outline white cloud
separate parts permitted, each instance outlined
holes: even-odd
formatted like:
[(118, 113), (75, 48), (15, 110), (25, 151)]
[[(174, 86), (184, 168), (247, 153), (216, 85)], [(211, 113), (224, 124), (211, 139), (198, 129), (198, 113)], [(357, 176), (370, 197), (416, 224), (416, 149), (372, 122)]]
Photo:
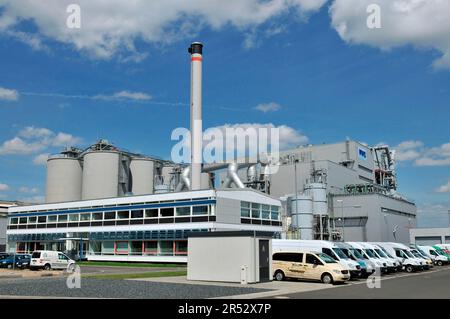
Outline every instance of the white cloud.
[(46, 128), (37, 128), (33, 126), (31, 126), (25, 128), (19, 132), (19, 136), (25, 138), (35, 138), (48, 137), (54, 134), (53, 133), (51, 130), (50, 130)]
[(81, 138), (62, 132), (56, 133), (46, 128), (42, 128), (30, 126), (20, 131), (17, 136), (0, 144), (0, 155), (27, 155), (35, 153), (51, 147), (70, 146), (81, 144), (83, 142)]
[(0, 191), (6, 191), (10, 189), (10, 187), (6, 184), (0, 183)]
[(265, 103), (257, 105), (254, 109), (255, 109), (264, 113), (277, 111), (281, 109), (281, 105), (277, 103), (273, 102), (269, 103)]
[[(435, 191), (439, 193), (450, 193), (450, 180), (448, 183), (441, 186), (436, 189)], [(449, 208), (450, 210), (450, 207)]]
[(34, 165), (39, 166), (45, 166), (47, 163), (48, 158), (50, 155), (50, 153), (42, 153), (44, 154), (40, 154), (35, 157), (34, 156), (33, 163)]
[(125, 100), (144, 101), (148, 101), (152, 99), (153, 98), (149, 95), (145, 93), (139, 92), (121, 91), (110, 95), (98, 95), (93, 97), (93, 99), (110, 100)]
[(33, 195), (35, 196), (30, 196), (19, 198), (18, 200), (25, 203), (38, 204), (44, 203), (45, 201), (45, 196), (41, 195)]
[(413, 162), (417, 166), (445, 166), (450, 165), (450, 143), (445, 143), (440, 146), (436, 147), (426, 147), (423, 142), (419, 141), (405, 141), (394, 147), (396, 152), (395, 157), (397, 161)]
[(13, 101), (17, 101), (19, 97), (19, 93), (15, 90), (8, 89), (1, 87), (0, 88), (0, 100)]
[(81, 29), (69, 29), (66, 25), (67, 14), (66, 9), (73, 0), (49, 0), (45, 1), (25, 0), (2, 0), (0, 5), (4, 10), (0, 20), (0, 31), (6, 34), (10, 32), (20, 32), (20, 21), (32, 21), (36, 26), (38, 33), (20, 35), (36, 48), (42, 45), (41, 39), (50, 39), (71, 45), (78, 50), (85, 51), (97, 58), (110, 58), (115, 55), (120, 56), (136, 56), (141, 59), (141, 53), (137, 52), (134, 43), (137, 39), (150, 43), (166, 44), (181, 39), (190, 39), (203, 29), (208, 28), (215, 30), (227, 27), (232, 27), (244, 32), (252, 28), (260, 26), (271, 19), (275, 18), (294, 10), (301, 15), (316, 11), (325, 4), (327, 0), (274, 0), (270, 1), (252, 0), (192, 0), (188, 1), (170, 0), (137, 0), (130, 2), (119, 0), (81, 0), (77, 1), (81, 8)]
[(52, 138), (51, 145), (56, 147), (63, 146), (70, 146), (77, 145), (82, 143), (82, 139), (78, 137), (76, 137), (70, 134), (59, 132)]
[(17, 190), (21, 193), (34, 194), (39, 192), (39, 189), (36, 187), (31, 188), (24, 186), (21, 187)]
[(12, 139), (4, 142), (0, 147), (0, 155), (25, 155), (34, 153), (42, 150), (47, 146), (41, 142), (32, 142), (30, 143), (26, 141), (19, 137), (15, 137)]
[[(240, 123), (238, 124), (227, 124), (211, 128), (209, 129), (218, 129), (225, 133), (226, 129), (235, 129), (240, 128), (244, 130), (251, 129), (267, 128), (269, 130), (275, 128), (279, 130), (279, 146), (280, 150), (284, 150), (304, 144), (308, 142), (308, 137), (302, 134), (302, 133), (295, 129), (286, 125), (277, 126), (271, 123), (267, 124), (255, 123)], [(269, 141), (272, 143), (275, 141)]]
[[(371, 0), (334, 0), (330, 12), (333, 26), (344, 41), (353, 44), (364, 44), (385, 50), (406, 45), (412, 45), (420, 49), (434, 49), (441, 53), (441, 57), (433, 62), (434, 68), (450, 68), (450, 1), (442, 0), (379, 0), (375, 1)], [(378, 4), (381, 8), (381, 29), (368, 29), (366, 22), (368, 17), (367, 6), (374, 3)]]

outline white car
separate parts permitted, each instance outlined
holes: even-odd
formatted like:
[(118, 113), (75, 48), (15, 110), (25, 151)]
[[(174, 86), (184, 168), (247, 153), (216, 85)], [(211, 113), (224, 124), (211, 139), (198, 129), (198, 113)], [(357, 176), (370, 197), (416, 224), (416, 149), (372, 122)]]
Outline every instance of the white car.
[(71, 259), (62, 252), (54, 251), (46, 251), (40, 250), (42, 251), (34, 251), (31, 256), (30, 269), (42, 269), (46, 270), (55, 269), (65, 269), (69, 271), (73, 271), (75, 267), (75, 261)]

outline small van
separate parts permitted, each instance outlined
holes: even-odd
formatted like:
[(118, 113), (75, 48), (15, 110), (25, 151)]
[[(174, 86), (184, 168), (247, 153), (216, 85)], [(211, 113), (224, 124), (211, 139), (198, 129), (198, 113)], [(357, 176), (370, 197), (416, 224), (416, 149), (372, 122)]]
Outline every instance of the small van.
[(378, 246), (370, 243), (360, 243), (363, 244), (366, 249), (371, 249), (374, 254), (380, 258), (383, 262), (384, 263), (386, 263), (388, 273), (389, 272), (396, 272), (398, 269), (398, 262), (396, 259), (389, 256)]
[(403, 269), (407, 272), (412, 272), (418, 270), (423, 270), (425, 266), (425, 261), (421, 260), (417, 258), (411, 253), (409, 248), (403, 244), (390, 242), (378, 242), (377, 245), (382, 247), (392, 255), (396, 257), (402, 261)]
[(376, 268), (379, 268), (382, 273), (386, 273), (388, 268), (387, 267), (388, 265), (379, 258), (375, 254), (370, 251), (372, 250), (367, 250), (361, 243), (357, 242), (346, 242), (350, 245), (357, 251), (366, 259), (370, 261), (374, 264)]
[(273, 276), (277, 281), (281, 281), (287, 278), (294, 278), (306, 280), (316, 280), (328, 284), (348, 281), (350, 278), (350, 272), (335, 260), (326, 254), (319, 252), (306, 251), (290, 251), (277, 252), (273, 254), (272, 265)]
[(361, 276), (362, 278), (366, 278), (375, 272), (376, 265), (369, 260), (364, 258), (364, 256), (360, 254), (357, 250), (347, 243), (343, 242), (335, 242), (334, 244), (349, 258), (359, 263), (361, 267)]
[(55, 269), (66, 269), (69, 271), (73, 271), (75, 267), (75, 261), (71, 259), (61, 252), (55, 251), (46, 251), (40, 250), (42, 251), (33, 251), (31, 258), (30, 269), (34, 270), (35, 269), (42, 269), (46, 270)]
[(272, 242), (272, 246), (273, 252), (284, 251), (295, 251), (299, 250), (310, 251), (316, 251), (324, 253), (328, 255), (341, 264), (345, 269), (349, 270), (352, 278), (357, 278), (361, 276), (362, 266), (357, 262), (351, 259), (343, 253), (339, 247), (337, 247), (335, 243), (327, 241), (319, 240), (292, 240), (274, 239)]
[(431, 246), (417, 246), (417, 248), (421, 250), (423, 252), (429, 257), (433, 260), (434, 264), (439, 265), (437, 266), (442, 266), (449, 263), (449, 262), (448, 258), (444, 256), (439, 254), (436, 250), (436, 249)]

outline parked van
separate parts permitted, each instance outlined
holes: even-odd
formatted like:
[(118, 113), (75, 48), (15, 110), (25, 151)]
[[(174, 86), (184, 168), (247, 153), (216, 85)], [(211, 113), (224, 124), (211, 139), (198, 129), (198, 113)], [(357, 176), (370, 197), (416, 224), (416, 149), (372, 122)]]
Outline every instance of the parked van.
[(366, 249), (361, 243), (357, 242), (346, 242), (349, 244), (354, 248), (362, 255), (367, 259), (371, 261), (374, 265), (375, 264), (376, 268), (379, 268), (381, 272), (387, 272), (387, 266), (386, 262), (384, 262), (379, 258), (374, 253), (369, 250)]
[(431, 246), (420, 246), (420, 245), (416, 247), (424, 252), (424, 253), (432, 259), (435, 265), (442, 266), (445, 264), (448, 264), (449, 262), (448, 258), (444, 256), (439, 254), (436, 249)]
[(444, 249), (439, 246), (435, 245), (436, 246), (432, 246), (436, 251), (439, 255), (444, 256), (450, 263), (450, 252), (448, 250)]
[(379, 242), (376, 244), (387, 250), (390, 254), (399, 258), (402, 260), (403, 269), (407, 272), (411, 272), (424, 269), (425, 263), (424, 261), (418, 259), (410, 252), (408, 247), (404, 245), (399, 243), (387, 242)]
[(30, 269), (42, 269), (46, 270), (55, 269), (66, 269), (72, 272), (75, 266), (75, 261), (71, 259), (61, 252), (53, 251), (33, 251), (31, 258)]
[(360, 264), (361, 268), (361, 277), (366, 278), (375, 272), (376, 265), (368, 259), (365, 259), (363, 255), (360, 254), (357, 250), (347, 243), (343, 242), (334, 242), (335, 245), (343, 251), (346, 256)]
[(389, 258), (379, 247), (373, 244), (369, 243), (361, 243), (365, 248), (371, 250), (372, 254), (373, 253), (386, 264), (387, 270), (387, 272), (393, 272), (397, 271), (397, 268), (398, 262), (394, 259)]
[(425, 255), (416, 248), (409, 248), (411, 249), (410, 251), (416, 258), (423, 259), (425, 262), (425, 269), (429, 269), (433, 267), (433, 261), (429, 257)]
[(294, 251), (301, 250), (314, 251), (318, 251), (327, 254), (341, 264), (345, 268), (350, 271), (351, 277), (360, 277), (361, 273), (361, 265), (356, 262), (348, 257), (333, 242), (318, 240), (290, 240), (274, 239), (272, 242), (272, 252), (283, 251)]
[(294, 251), (274, 252), (272, 259), (272, 269), (275, 280), (281, 281), (287, 278), (294, 278), (308, 280), (317, 280), (327, 284), (339, 282), (344, 282), (350, 279), (350, 275), (349, 270), (343, 267), (342, 265), (326, 254), (319, 252), (314, 252), (306, 250), (303, 251), (298, 250)]

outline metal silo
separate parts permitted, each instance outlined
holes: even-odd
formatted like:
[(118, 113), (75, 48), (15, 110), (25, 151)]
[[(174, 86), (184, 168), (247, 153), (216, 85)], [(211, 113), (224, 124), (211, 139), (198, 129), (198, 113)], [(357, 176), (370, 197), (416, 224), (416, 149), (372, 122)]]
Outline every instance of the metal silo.
[(310, 183), (312, 184), (308, 184), (305, 188), (305, 193), (313, 197), (313, 211), (314, 215), (319, 215), (321, 216), (328, 215), (327, 193), (326, 186), (325, 184), (321, 183)]
[(81, 200), (82, 180), (82, 168), (79, 160), (75, 158), (60, 156), (62, 157), (57, 157), (49, 158), (47, 162), (47, 174), (46, 197), (46, 202), (50, 203), (72, 201)]
[(154, 190), (154, 167), (155, 169), (154, 161), (148, 158), (132, 158), (130, 165), (131, 177), (131, 182), (132, 186), (131, 190), (134, 195), (138, 195), (153, 194)]
[(119, 184), (120, 162), (120, 155), (118, 152), (110, 151), (93, 151), (85, 154), (84, 157), (83, 171), (82, 192), (82, 200), (115, 197), (119, 196)]
[(291, 222), (292, 226), (300, 231), (300, 239), (305, 240), (313, 240), (313, 225), (314, 221), (313, 212), (313, 200), (311, 196), (302, 195), (298, 195), (297, 198), (292, 197), (291, 214)]

